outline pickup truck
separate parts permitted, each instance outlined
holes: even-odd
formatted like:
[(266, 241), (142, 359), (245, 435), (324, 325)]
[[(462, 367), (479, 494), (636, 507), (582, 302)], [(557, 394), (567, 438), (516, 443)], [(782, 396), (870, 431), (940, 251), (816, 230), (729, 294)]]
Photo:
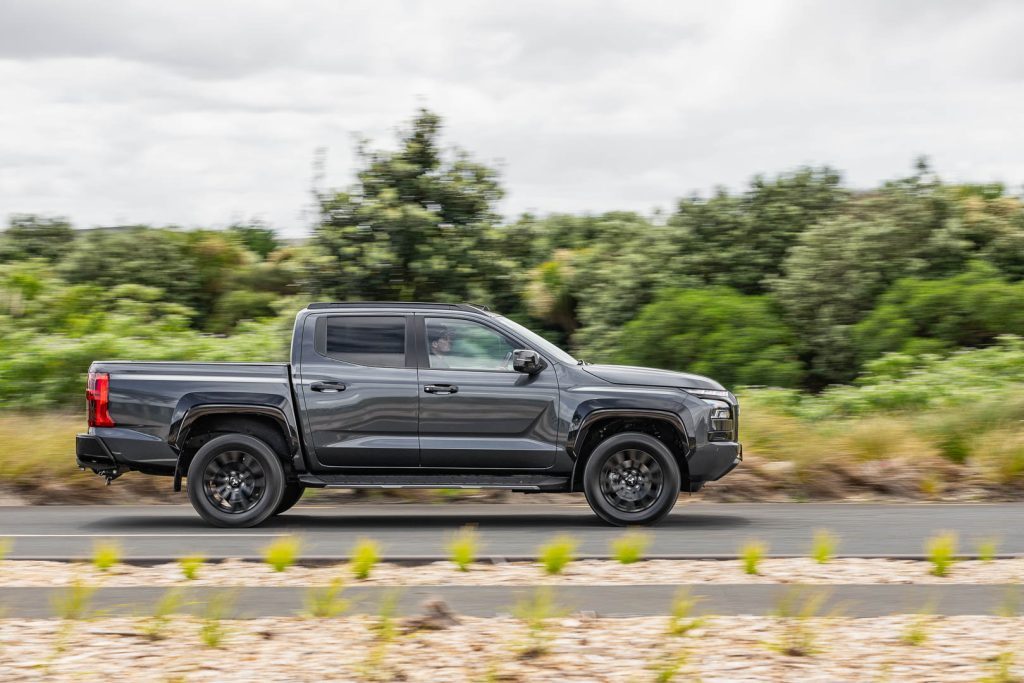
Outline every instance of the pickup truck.
[(582, 492), (598, 517), (613, 525), (651, 524), (668, 515), (681, 491), (694, 492), (727, 474), (742, 461), (736, 397), (715, 381), (698, 375), (645, 368), (591, 364), (577, 359), (520, 324), (474, 304), (376, 303), (312, 303), (296, 315), (289, 363), (225, 363), (97, 361), (90, 365), (87, 384), (88, 432), (77, 436), (77, 464), (111, 480), (128, 471), (173, 477), (174, 490), (180, 492), (183, 478), (192, 507), (208, 522), (221, 527), (251, 527), (291, 508), (309, 487), (357, 489), (420, 488), (501, 489), (524, 492)]

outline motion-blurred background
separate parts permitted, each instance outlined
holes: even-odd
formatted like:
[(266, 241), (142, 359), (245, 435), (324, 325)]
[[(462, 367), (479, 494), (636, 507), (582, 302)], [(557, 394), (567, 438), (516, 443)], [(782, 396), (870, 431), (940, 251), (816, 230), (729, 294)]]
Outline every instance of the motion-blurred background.
[[(477, 4), (333, 3), (139, 3), (9, 2), (0, 9), (0, 213), (7, 222), (0, 244), (0, 492), (32, 501), (61, 489), (67, 501), (91, 499), (98, 481), (73, 475), (72, 435), (83, 426), (84, 372), (92, 359), (285, 360), (293, 314), (310, 300), (417, 300), (481, 302), (537, 330), (587, 361), (655, 366), (712, 375), (741, 395), (747, 464), (709, 495), (749, 499), (877, 496), (987, 500), (1024, 494), (1024, 165), (1021, 6), (1015, 3), (709, 3), (707, 7), (632, 3), (486, 6)], [(157, 484), (125, 477), (123, 486), (144, 492)]]

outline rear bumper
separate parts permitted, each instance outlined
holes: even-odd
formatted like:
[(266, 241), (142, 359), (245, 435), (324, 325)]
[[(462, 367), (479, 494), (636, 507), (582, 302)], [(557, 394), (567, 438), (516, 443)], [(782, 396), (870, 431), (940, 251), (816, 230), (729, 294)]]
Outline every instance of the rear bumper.
[(76, 460), (79, 467), (85, 469), (90, 469), (97, 473), (106, 472), (116, 472), (119, 468), (119, 464), (112, 452), (100, 438), (92, 434), (77, 434), (76, 439)]
[(688, 460), (688, 464), (690, 483), (690, 491), (697, 491), (707, 482), (720, 479), (729, 473), (742, 462), (742, 444), (735, 442), (712, 442), (697, 448)]

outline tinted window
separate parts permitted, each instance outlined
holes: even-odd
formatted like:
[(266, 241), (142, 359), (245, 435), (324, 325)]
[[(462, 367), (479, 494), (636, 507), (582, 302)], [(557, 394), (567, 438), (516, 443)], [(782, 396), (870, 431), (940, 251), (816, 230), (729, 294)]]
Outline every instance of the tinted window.
[(449, 318), (427, 318), (425, 322), (428, 347), (429, 367), (480, 370), (511, 370), (511, 352), (518, 347), (504, 335), (486, 326), (471, 321)]
[(326, 355), (339, 360), (365, 366), (386, 367), (405, 367), (405, 345), (406, 323), (404, 317), (394, 316), (340, 316), (328, 318), (326, 325)]

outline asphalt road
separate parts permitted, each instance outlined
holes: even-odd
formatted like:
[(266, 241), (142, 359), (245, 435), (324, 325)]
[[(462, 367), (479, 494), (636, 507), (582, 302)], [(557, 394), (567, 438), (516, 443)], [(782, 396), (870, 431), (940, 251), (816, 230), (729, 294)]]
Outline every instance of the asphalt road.
[[(127, 560), (161, 559), (199, 553), (210, 559), (258, 557), (263, 546), (282, 534), (299, 534), (303, 540), (303, 558), (344, 558), (358, 537), (371, 537), (382, 543), (384, 555), (391, 559), (443, 557), (446, 538), (463, 524), (477, 524), (483, 541), (482, 556), (494, 558), (532, 558), (538, 545), (558, 533), (569, 533), (580, 541), (580, 556), (606, 556), (609, 542), (623, 530), (602, 525), (586, 506), (534, 504), (392, 504), (320, 506), (304, 504), (256, 529), (230, 530), (209, 527), (187, 506), (104, 506), (0, 507), (0, 536), (13, 540), (11, 559), (41, 558), (72, 559), (88, 557), (96, 539), (117, 539)], [(827, 528), (840, 537), (840, 555), (920, 556), (926, 538), (942, 530), (952, 530), (959, 534), (961, 552), (971, 554), (980, 540), (998, 537), (1000, 554), (1024, 555), (1024, 504), (717, 504), (697, 502), (678, 505), (672, 515), (653, 529), (652, 557), (681, 556), (717, 557), (734, 556), (741, 543), (754, 538), (768, 543), (770, 555), (806, 555), (815, 528)]]
[[(885, 616), (896, 613), (912, 614), (923, 611), (944, 615), (993, 615), (1017, 594), (1015, 585), (838, 585), (834, 586), (756, 585), (716, 585), (700, 584), (687, 587), (696, 601), (695, 613), (725, 615), (768, 615), (776, 612), (782, 599), (790, 598), (797, 609), (818, 594), (824, 599), (816, 614), (855, 617)], [(377, 614), (382, 598), (396, 599), (396, 611), (402, 615), (418, 614), (425, 599), (440, 597), (458, 614), (485, 617), (508, 614), (516, 602), (531, 595), (532, 589), (524, 587), (484, 586), (437, 586), (400, 588), (355, 586), (345, 588), (344, 598), (351, 602), (351, 612)], [(559, 586), (553, 597), (558, 607), (568, 612), (586, 611), (609, 617), (665, 615), (680, 585), (642, 585), (638, 586)], [(213, 595), (227, 596), (229, 616), (240, 618), (295, 615), (303, 610), (308, 589), (296, 587), (250, 587), (230, 588), (189, 587), (182, 591), (180, 612), (201, 614)], [(167, 592), (166, 588), (98, 588), (88, 607), (109, 616), (132, 616), (152, 613), (153, 607)], [(6, 617), (45, 618), (54, 616), (53, 599), (67, 589), (0, 587), (0, 602), (4, 605)]]

